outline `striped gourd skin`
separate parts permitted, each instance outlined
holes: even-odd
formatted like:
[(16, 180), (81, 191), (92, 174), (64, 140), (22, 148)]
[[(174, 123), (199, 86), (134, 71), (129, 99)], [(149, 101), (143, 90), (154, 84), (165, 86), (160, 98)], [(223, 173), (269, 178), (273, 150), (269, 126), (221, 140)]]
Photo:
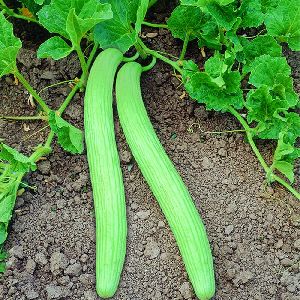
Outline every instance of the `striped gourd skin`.
[(124, 188), (118, 153), (115, 139), (113, 113), (112, 105), (113, 101), (112, 90), (116, 71), (123, 58), (122, 53), (116, 49), (107, 49), (99, 54), (94, 63), (91, 69), (87, 85), (84, 103), (84, 117), (85, 137), (91, 182), (92, 183), (96, 224), (96, 289), (99, 296), (105, 298), (112, 297), (116, 291), (118, 286), (124, 262), (126, 251), (127, 223), (126, 222), (126, 209)]
[(187, 189), (157, 137), (150, 121), (143, 103), (140, 87), (140, 78), (142, 70), (140, 64), (133, 62), (124, 65), (118, 73), (117, 78), (116, 85), (117, 107), (120, 120), (126, 139), (137, 162), (143, 174), (159, 204), (168, 222), (177, 242), (190, 279), (196, 294), (198, 298), (202, 300), (209, 299), (214, 295), (215, 290), (215, 286), (212, 255), (205, 228), (201, 220), (197, 210)]

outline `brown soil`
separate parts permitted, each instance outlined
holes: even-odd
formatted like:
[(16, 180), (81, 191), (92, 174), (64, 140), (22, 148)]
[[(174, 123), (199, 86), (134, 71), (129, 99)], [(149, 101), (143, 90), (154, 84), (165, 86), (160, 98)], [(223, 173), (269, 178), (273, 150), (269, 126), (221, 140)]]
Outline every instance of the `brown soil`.
[[(213, 251), (215, 266), (217, 289), (215, 300), (272, 299), (293, 300), (300, 299), (300, 212), (299, 203), (279, 185), (264, 186), (264, 173), (242, 134), (211, 134), (202, 132), (236, 129), (240, 126), (230, 115), (206, 112), (202, 106), (196, 105), (186, 97), (182, 98), (184, 90), (168, 66), (159, 61), (155, 68), (143, 76), (142, 87), (145, 104), (158, 136), (187, 186), (205, 223)], [(65, 153), (55, 143), (53, 154), (38, 164), (38, 171), (27, 176), (26, 181), (37, 190), (29, 189), (18, 199), (6, 247), (10, 254), (8, 271), (0, 280), (0, 299), (12, 300), (33, 299), (97, 299), (94, 289), (95, 252), (93, 204), (86, 155), (74, 156)], [(121, 282), (114, 300), (167, 299), (195, 299), (173, 236), (155, 199), (151, 193), (130, 153), (116, 116), (115, 125), (123, 172), (127, 199), (128, 231), (127, 255)], [(19, 65), (22, 72), (37, 90), (60, 81), (74, 78), (80, 69), (74, 56), (58, 62), (36, 59), (34, 50), (37, 46), (27, 43), (19, 58)], [(20, 123), (0, 120), (0, 136), (10, 145), (28, 154), (36, 144), (43, 141), (48, 129), (37, 132), (44, 125), (38, 122)], [(15, 85), (11, 76), (0, 80), (0, 100), (1, 114), (17, 115), (22, 114), (32, 115), (36, 112), (27, 102), (28, 95), (20, 85)], [(153, 48), (179, 55), (181, 43), (173, 40), (165, 30), (148, 30), (143, 33), (158, 33), (157, 37), (144, 39)], [(83, 94), (78, 94), (65, 114), (66, 118), (79, 127), (83, 128)], [(45, 90), (42, 95), (52, 107), (57, 107), (67, 94), (70, 88), (64, 85)], [(299, 92), (299, 54), (288, 52), (287, 56), (293, 69), (296, 87)], [(259, 146), (266, 158), (270, 157), (274, 145), (260, 142)], [(299, 188), (299, 168), (295, 187)], [(187, 130), (195, 123), (193, 134)]]

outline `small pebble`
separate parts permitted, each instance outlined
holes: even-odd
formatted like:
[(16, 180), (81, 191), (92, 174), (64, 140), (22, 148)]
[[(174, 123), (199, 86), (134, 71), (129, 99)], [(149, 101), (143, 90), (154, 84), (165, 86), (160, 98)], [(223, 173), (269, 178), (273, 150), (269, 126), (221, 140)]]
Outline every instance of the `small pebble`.
[(145, 210), (147, 211), (140, 211), (136, 213), (137, 217), (143, 220), (147, 219), (150, 215), (150, 210)]
[(294, 245), (293, 245), (295, 249), (300, 250), (300, 239), (297, 239), (294, 243)]
[(228, 235), (231, 233), (232, 233), (233, 229), (234, 231), (234, 226), (232, 225), (228, 225), (225, 229), (225, 234)]
[(144, 255), (149, 258), (152, 259), (157, 258), (160, 253), (160, 249), (158, 245), (155, 241), (151, 241), (146, 244), (144, 252)]

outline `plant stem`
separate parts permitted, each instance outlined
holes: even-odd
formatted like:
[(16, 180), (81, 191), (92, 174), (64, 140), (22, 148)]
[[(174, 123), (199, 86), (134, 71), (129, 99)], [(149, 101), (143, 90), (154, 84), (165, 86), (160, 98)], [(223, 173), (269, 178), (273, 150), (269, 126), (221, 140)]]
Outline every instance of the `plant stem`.
[(234, 130), (230, 130), (218, 131), (220, 132), (216, 131), (205, 131), (202, 133), (207, 134), (222, 134), (231, 133), (246, 132), (246, 130), (242, 129), (236, 129)]
[(297, 191), (289, 184), (284, 180), (278, 176), (277, 175), (273, 175), (273, 178), (279, 183), (292, 193), (299, 201), (300, 199), (300, 193)]
[(18, 70), (14, 70), (16, 71), (13, 73), (23, 85), (34, 98), (44, 111), (45, 112), (48, 114), (50, 112), (50, 108), (48, 106), (44, 101), (32, 87), (29, 83)]
[(61, 105), (59, 109), (57, 111), (60, 115), (62, 114), (69, 104), (78, 90), (82, 87), (82, 84), (86, 82), (88, 75), (88, 70), (90, 66), (97, 51), (99, 44), (97, 43), (95, 43), (88, 59), (86, 64), (87, 72), (83, 72), (83, 73), (80, 80), (73, 88), (67, 97)]
[(47, 124), (47, 125), (43, 127), (38, 130), (27, 136), (22, 139), (23, 142), (28, 140), (32, 137), (39, 133), (40, 132), (41, 132), (48, 128), (49, 126), (49, 124)]
[(92, 49), (88, 59), (87, 62), (87, 68), (88, 70), (90, 66), (96, 53), (98, 49), (99, 45), (98, 43), (94, 43), (94, 45)]
[(148, 55), (147, 53), (140, 44), (139, 40), (135, 45), (134, 45), (137, 51), (141, 57), (142, 59), (146, 59)]
[(157, 3), (158, 0), (150, 0), (149, 3), (148, 8), (152, 7), (153, 5)]
[(146, 66), (143, 67), (142, 70), (144, 72), (148, 71), (154, 67), (156, 63), (156, 57), (153, 56), (151, 63)]
[(73, 78), (72, 80), (67, 80), (56, 83), (45, 87), (41, 89), (38, 93), (40, 95), (43, 91), (53, 87), (61, 85), (67, 83), (74, 82)]
[(83, 53), (80, 46), (76, 46), (75, 49), (77, 53), (81, 66), (82, 70), (82, 78), (85, 78), (86, 73), (87, 75), (88, 69), (87, 63), (86, 61)]
[(230, 107), (229, 110), (238, 120), (241, 124), (245, 130), (249, 143), (253, 150), (256, 156), (267, 174), (268, 173), (270, 172), (270, 168), (269, 167), (266, 163), (259, 151), (253, 139), (251, 132), (252, 130), (243, 117), (232, 107)]
[(189, 42), (190, 36), (190, 32), (187, 32), (184, 40), (183, 46), (179, 59), (179, 61), (183, 61), (184, 58), (187, 50), (187, 47)]
[(220, 41), (223, 45), (225, 37), (224, 34), (224, 29), (220, 27), (219, 30), (220, 37)]
[(4, 9), (6, 13), (10, 16), (20, 19), (39, 24), (38, 20), (23, 15), (17, 14), (4, 3), (5, 2), (1, 0), (0, 3), (0, 8)]
[(51, 144), (53, 139), (55, 135), (53, 131), (51, 130), (45, 143), (44, 147), (51, 147)]
[(78, 90), (80, 89), (82, 83), (81, 82), (81, 81), (75, 85), (67, 97), (61, 105), (59, 109), (57, 111), (60, 115), (62, 114), (69, 104)]
[(177, 63), (178, 62), (173, 61), (157, 52), (157, 51), (149, 49), (141, 40), (141, 39), (138, 38), (138, 42), (141, 47), (145, 53), (146, 52), (148, 54), (153, 56), (161, 60), (170, 65), (181, 74), (182, 74), (182, 71), (180, 67)]
[(37, 147), (35, 151), (34, 151), (30, 157), (29, 157), (32, 162), (36, 162), (37, 161), (42, 157), (50, 153), (51, 153), (51, 144), (54, 137), (54, 132), (52, 131), (51, 130), (46, 141), (44, 145), (41, 145)]
[[(260, 163), (264, 169), (265, 173), (269, 175), (271, 171), (272, 172), (271, 168), (267, 165), (255, 143), (253, 139), (252, 132), (252, 130), (245, 120), (233, 107), (229, 107), (229, 112), (233, 114), (238, 120), (244, 128), (250, 145)], [(278, 176), (272, 173), (272, 179), (273, 179), (279, 183), (292, 193), (299, 201), (300, 199), (300, 193), (295, 190), (291, 185), (284, 180)]]
[(261, 36), (261, 34), (267, 30), (263, 29), (262, 30), (258, 32), (255, 36), (244, 36), (244, 38), (249, 39), (255, 38), (259, 36)]
[(45, 121), (49, 119), (45, 116), (0, 116), (0, 119), (13, 120), (27, 121), (40, 120), (45, 120)]
[(123, 58), (123, 62), (132, 62), (136, 60), (139, 56), (139, 52), (136, 52), (135, 55), (134, 55), (131, 57), (125, 57)]
[(149, 27), (158, 28), (163, 28), (168, 29), (168, 25), (166, 24), (157, 24), (144, 21), (143, 20), (142, 25), (144, 25)]
[(39, 21), (33, 18), (32, 18), (25, 16), (14, 13), (9, 13), (10, 16), (20, 19), (25, 20), (29, 22), (33, 22), (34, 23), (39, 24)]

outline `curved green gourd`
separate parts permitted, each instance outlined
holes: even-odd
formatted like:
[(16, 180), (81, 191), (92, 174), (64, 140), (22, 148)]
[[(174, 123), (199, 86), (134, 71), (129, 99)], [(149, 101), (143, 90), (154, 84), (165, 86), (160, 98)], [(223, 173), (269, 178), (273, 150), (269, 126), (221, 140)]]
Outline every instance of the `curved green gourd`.
[(210, 299), (214, 295), (215, 289), (215, 285), (212, 256), (206, 232), (197, 210), (189, 193), (180, 176), (165, 151), (156, 135), (148, 116), (142, 100), (140, 85), (140, 77), (143, 69), (139, 63), (131, 62), (124, 65), (117, 74), (116, 88), (117, 106), (120, 120), (126, 139), (137, 162), (143, 174), (158, 202), (169, 224), (177, 242), (191, 282), (198, 298), (202, 300)]
[(96, 225), (96, 289), (99, 296), (105, 298), (112, 297), (116, 291), (118, 286), (124, 262), (126, 251), (126, 238), (127, 234), (126, 209), (124, 188), (118, 153), (115, 139), (113, 113), (112, 105), (113, 101), (112, 90), (116, 71), (123, 58), (122, 54), (119, 50), (111, 48), (103, 51), (99, 55), (92, 66), (87, 84), (84, 105), (84, 117), (85, 137), (90, 175), (93, 191)]

